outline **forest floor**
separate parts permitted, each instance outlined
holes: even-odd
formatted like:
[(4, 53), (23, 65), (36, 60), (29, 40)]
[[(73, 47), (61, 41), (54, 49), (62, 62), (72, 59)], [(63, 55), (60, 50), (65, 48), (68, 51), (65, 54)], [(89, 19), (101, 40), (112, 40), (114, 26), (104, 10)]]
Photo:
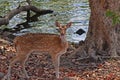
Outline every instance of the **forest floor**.
[[(101, 62), (97, 62), (89, 60), (91, 59), (86, 59), (80, 60), (82, 59), (78, 56), (81, 54), (73, 54), (71, 57), (71, 55), (73, 51), (72, 48), (70, 51), (69, 49), (67, 53), (62, 55), (61, 57), (60, 66), (60, 79), (58, 80), (120, 80), (120, 59), (105, 59)], [(26, 79), (24, 78), (24, 74), (22, 72), (21, 67), (18, 63), (16, 64), (12, 67), (12, 73), (11, 80), (56, 80), (55, 77), (55, 71), (53, 65), (51, 61), (51, 57), (47, 54), (43, 54), (39, 55), (35, 54), (31, 54), (26, 63), (26, 69), (30, 78), (31, 79)], [(15, 51), (13, 47), (11, 46), (2, 47), (4, 46), (2, 45), (0, 45), (0, 77), (2, 80), (2, 77), (6, 74), (8, 70), (9, 60), (15, 55)]]

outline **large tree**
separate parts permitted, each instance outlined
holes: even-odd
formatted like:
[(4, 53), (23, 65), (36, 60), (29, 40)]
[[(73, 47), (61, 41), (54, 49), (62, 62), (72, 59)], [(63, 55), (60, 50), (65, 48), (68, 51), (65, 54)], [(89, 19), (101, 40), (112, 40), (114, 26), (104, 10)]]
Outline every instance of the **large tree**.
[(89, 27), (86, 39), (85, 41), (84, 48), (82, 47), (79, 48), (79, 51), (81, 51), (85, 53), (87, 53), (92, 57), (96, 59), (97, 58), (96, 55), (109, 56), (115, 57), (119, 55), (120, 55), (120, 23), (116, 20), (120, 20), (119, 14), (120, 12), (120, 0), (89, 0), (89, 1), (91, 12), (89, 26)]

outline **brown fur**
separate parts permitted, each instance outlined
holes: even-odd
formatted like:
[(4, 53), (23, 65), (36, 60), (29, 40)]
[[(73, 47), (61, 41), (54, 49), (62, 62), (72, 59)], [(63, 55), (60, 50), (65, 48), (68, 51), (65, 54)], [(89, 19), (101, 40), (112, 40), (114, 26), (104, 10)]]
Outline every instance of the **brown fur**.
[(46, 52), (50, 54), (53, 62), (53, 64), (55, 68), (56, 77), (59, 78), (59, 68), (60, 60), (60, 56), (66, 52), (68, 47), (68, 43), (65, 38), (66, 30), (67, 28), (71, 26), (71, 23), (69, 23), (66, 25), (62, 26), (57, 22), (56, 21), (56, 26), (59, 27), (60, 33), (60, 35), (53, 34), (37, 33), (31, 33), (16, 37), (14, 40), (15, 48), (16, 48), (16, 52), (17, 52), (15, 57), (12, 58), (10, 63), (7, 75), (5, 76), (3, 80), (7, 78), (9, 80), (10, 80), (11, 71), (11, 67), (13, 66), (15, 62), (19, 61), (20, 62), (22, 67), (23, 67), (23, 70), (25, 74), (25, 77), (29, 78), (25, 69), (25, 63), (30, 54), (36, 51), (42, 52)]

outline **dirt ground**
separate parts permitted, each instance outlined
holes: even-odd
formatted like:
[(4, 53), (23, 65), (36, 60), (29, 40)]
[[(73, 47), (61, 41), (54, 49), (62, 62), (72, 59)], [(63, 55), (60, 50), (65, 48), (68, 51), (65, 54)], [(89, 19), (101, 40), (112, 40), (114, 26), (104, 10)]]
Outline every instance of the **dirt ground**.
[[(67, 50), (69, 51), (65, 54), (61, 56), (60, 67), (60, 79), (58, 80), (120, 80), (120, 59), (105, 59), (100, 62), (96, 62), (86, 58), (87, 59), (82, 59), (78, 56), (81, 54), (73, 54), (71, 57), (71, 55), (73, 52), (72, 48), (71, 50)], [(43, 54), (39, 55), (35, 54), (31, 54), (26, 63), (26, 69), (30, 78), (31, 79), (28, 79), (24, 78), (24, 75), (21, 69), (22, 67), (18, 64), (20, 63), (15, 64), (12, 68), (12, 73), (11, 80), (56, 80), (55, 77), (55, 71), (53, 65), (51, 61), (51, 57), (47, 54)], [(9, 60), (16, 54), (14, 48), (12, 46), (0, 45), (0, 77), (2, 80), (2, 77), (6, 74), (8, 70)]]

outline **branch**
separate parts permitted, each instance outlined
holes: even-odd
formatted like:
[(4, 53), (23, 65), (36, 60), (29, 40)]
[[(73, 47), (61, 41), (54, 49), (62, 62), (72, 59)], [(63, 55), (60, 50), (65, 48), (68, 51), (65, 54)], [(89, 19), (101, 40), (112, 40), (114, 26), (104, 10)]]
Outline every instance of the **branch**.
[(50, 10), (41, 10), (35, 7), (35, 6), (28, 5), (26, 6), (22, 6), (18, 8), (11, 10), (4, 18), (0, 18), (0, 27), (1, 25), (5, 25), (9, 24), (9, 20), (15, 16), (16, 15), (20, 13), (21, 12), (30, 10), (36, 13), (36, 14), (43, 15), (48, 13), (52, 13), (54, 11)]

